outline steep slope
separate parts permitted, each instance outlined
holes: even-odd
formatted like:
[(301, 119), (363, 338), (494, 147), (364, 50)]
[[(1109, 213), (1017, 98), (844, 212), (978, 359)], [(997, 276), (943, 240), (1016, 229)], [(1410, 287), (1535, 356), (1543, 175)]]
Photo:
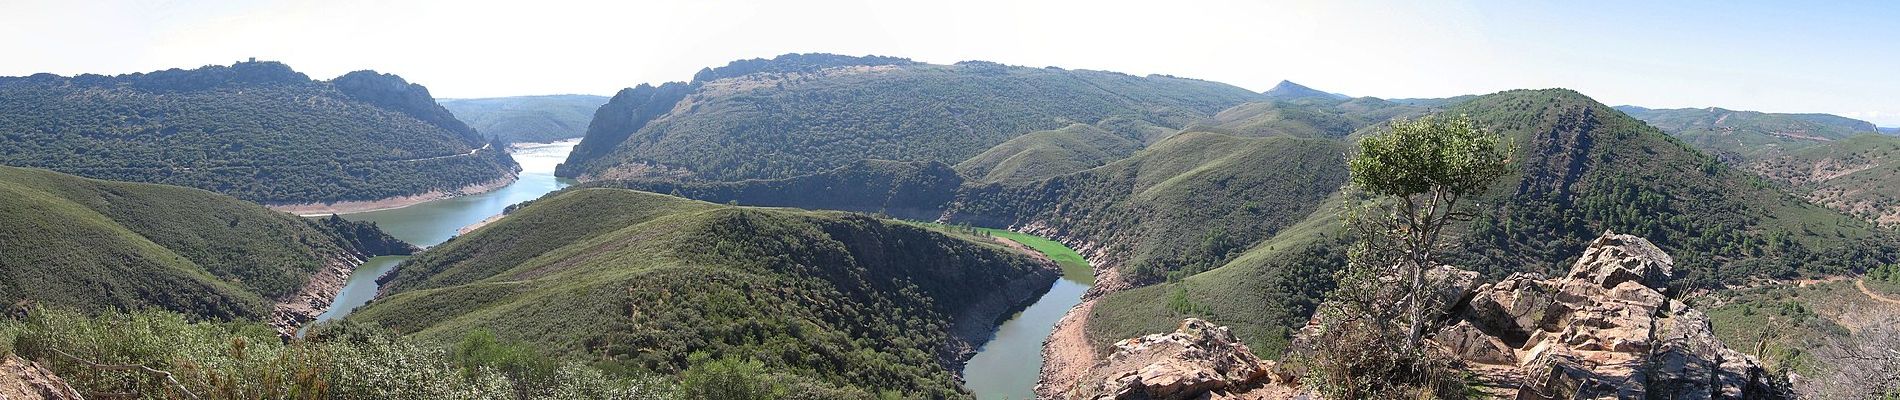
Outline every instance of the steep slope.
[(1262, 95), (1223, 84), (1163, 76), (1140, 77), (1108, 72), (1017, 67), (972, 60), (951, 65), (924, 64), (896, 58), (791, 54), (768, 60), (748, 60), (700, 72), (692, 82), (628, 88), (598, 111), (587, 136), (559, 173), (563, 176), (596, 179), (683, 177), (722, 181), (756, 178), (781, 178), (826, 171), (865, 158), (911, 161), (960, 162), (1017, 136), (1081, 123), (1101, 126), (1131, 139), (1147, 141), (1157, 126), (1172, 128)]
[(115, 76), (86, 75), (67, 77), (45, 74), (0, 79), (0, 164), (44, 168), (96, 178), (170, 184), (216, 191), (247, 200), (278, 205), (372, 200), (439, 192), (512, 179), (515, 165), (503, 149), (491, 147), (474, 131), (435, 104), (426, 89), (393, 76), (360, 70), (329, 81), (316, 81), (275, 62), (242, 62), (232, 65)]
[(492, 140), (509, 143), (520, 142), (550, 142), (583, 137), (595, 111), (610, 98), (604, 96), (582, 95), (546, 95), (464, 99), (440, 99), (438, 103), (473, 128)]
[(1283, 80), (1262, 94), (1270, 99), (1280, 101), (1303, 100), (1320, 100), (1325, 101), (1348, 100), (1350, 96), (1318, 90), (1289, 81)]
[[(338, 218), (304, 219), (203, 190), (150, 184), (101, 181), (34, 169), (0, 167), (0, 249), (0, 300), (12, 304), (27, 302), (90, 311), (161, 308), (209, 318), (306, 319), (325, 309), (328, 299), (356, 265), (371, 256), (409, 253), (413, 247), (389, 237), (370, 224), (348, 222)], [(321, 299), (323, 304), (308, 304), (311, 298)]]
[(455, 340), (476, 329), (490, 330), (499, 338), (538, 344), (550, 352), (603, 363), (674, 373), (693, 365), (693, 354), (754, 359), (776, 371), (771, 379), (865, 395), (888, 391), (906, 398), (963, 398), (952, 368), (1013, 308), (1049, 287), (1058, 273), (1055, 266), (1011, 251), (999, 244), (966, 241), (907, 224), (855, 214), (733, 207), (629, 190), (592, 188), (567, 191), (535, 201), (499, 221), (420, 254), (386, 280), (386, 296), (348, 318), (375, 323), (426, 339)]
[(1009, 140), (957, 164), (957, 171), (980, 182), (1024, 182), (1057, 176), (1093, 168), (1128, 156), (1141, 149), (1141, 142), (1090, 125), (1074, 124), (1057, 130), (1032, 132)]

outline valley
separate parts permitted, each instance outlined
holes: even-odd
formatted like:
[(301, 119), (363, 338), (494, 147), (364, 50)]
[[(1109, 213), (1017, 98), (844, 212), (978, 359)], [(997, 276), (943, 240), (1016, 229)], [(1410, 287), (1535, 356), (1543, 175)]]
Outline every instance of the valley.
[(1900, 57), (1870, 50), (1900, 39), (1878, 29), (1900, 6), (1727, 4), (1439, 4), (1328, 2), (1151, 3), (657, 2), (514, 4), (420, 0), (416, 2), (130, 3), (81, 7), (54, 1), (0, 5), (0, 73), (0, 399), (901, 400), (1900, 399), (1900, 154), (1898, 82), (1877, 72)]
[[(569, 185), (572, 181), (552, 176), (554, 165), (563, 159), (577, 141), (570, 140), (544, 144), (522, 143), (510, 145), (510, 154), (522, 166), (517, 179), (508, 185), (493, 191), (438, 200), (393, 209), (342, 215), (347, 220), (372, 223), (390, 235), (409, 243), (425, 247), (437, 245), (459, 234), (462, 229), (503, 214), (508, 206), (527, 201)], [(391, 256), (370, 259), (349, 276), (346, 284), (339, 290), (328, 311), (316, 317), (311, 323), (319, 323), (344, 317), (376, 296), (379, 286), (376, 280), (393, 270), (409, 257)]]

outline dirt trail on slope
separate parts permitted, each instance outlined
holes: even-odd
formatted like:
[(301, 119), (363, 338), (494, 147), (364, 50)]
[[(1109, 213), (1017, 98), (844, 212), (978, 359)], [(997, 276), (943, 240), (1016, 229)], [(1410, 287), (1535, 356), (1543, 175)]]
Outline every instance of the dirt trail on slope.
[(1886, 303), (1900, 305), (1900, 299), (1883, 296), (1872, 291), (1864, 284), (1864, 279), (1859, 279), (1854, 282), (1858, 290), (1865, 295), (1875, 300)]

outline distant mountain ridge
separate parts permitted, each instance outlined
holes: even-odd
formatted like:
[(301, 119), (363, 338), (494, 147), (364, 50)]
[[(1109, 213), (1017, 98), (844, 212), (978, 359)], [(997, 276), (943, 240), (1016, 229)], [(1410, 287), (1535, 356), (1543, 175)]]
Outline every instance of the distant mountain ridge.
[(1265, 99), (1259, 94), (1219, 83), (1160, 76), (1139, 77), (1109, 72), (1020, 67), (980, 61), (935, 65), (888, 57), (855, 57), (824, 54), (788, 54), (768, 60), (743, 60), (696, 74), (694, 81), (641, 86), (624, 90), (597, 112), (589, 133), (557, 174), (585, 179), (653, 178), (723, 180), (781, 178), (826, 171), (866, 158), (905, 161), (959, 162), (1016, 137), (1033, 132), (1055, 130), (1077, 123), (1096, 126), (1135, 141), (1150, 142), (1186, 123), (1243, 102)]
[(584, 95), (541, 95), (488, 98), (440, 99), (438, 103), (488, 138), (503, 142), (536, 142), (543, 143), (583, 137), (595, 111), (610, 98), (604, 96)]
[(171, 184), (212, 190), (255, 202), (284, 204), (371, 200), (438, 192), (510, 179), (516, 166), (502, 148), (488, 146), (487, 140), (435, 103), (425, 88), (393, 75), (358, 70), (329, 81), (315, 81), (279, 62), (241, 62), (231, 65), (111, 76), (91, 75), (64, 77), (48, 74), (0, 78), (0, 138), (0, 164), (45, 168), (97, 178)]

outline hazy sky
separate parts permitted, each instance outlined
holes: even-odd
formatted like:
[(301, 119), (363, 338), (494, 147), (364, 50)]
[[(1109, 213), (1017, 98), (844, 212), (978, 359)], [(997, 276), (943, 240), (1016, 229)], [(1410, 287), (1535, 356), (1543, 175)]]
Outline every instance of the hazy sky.
[(1025, 0), (891, 1), (623, 1), (619, 2), (515, 1), (166, 1), (0, 0), (0, 75), (122, 73), (229, 63), (249, 57), (280, 61), (321, 80), (362, 68), (394, 73), (429, 87), (438, 98), (568, 93), (608, 94), (641, 83), (688, 80), (697, 69), (739, 59), (798, 52), (891, 55), (939, 64), (976, 59), (1019, 65), (1166, 74), (1212, 80), (1263, 91), (1284, 78), (1330, 92), (1391, 98), (1479, 94), (1514, 88), (1570, 87), (1607, 103), (1667, 107), (1721, 107), (1780, 112), (1828, 112), (1900, 126), (1900, 2), (1701, 2), (1500, 1), (1288, 2), (1266, 1), (1042, 2)]

